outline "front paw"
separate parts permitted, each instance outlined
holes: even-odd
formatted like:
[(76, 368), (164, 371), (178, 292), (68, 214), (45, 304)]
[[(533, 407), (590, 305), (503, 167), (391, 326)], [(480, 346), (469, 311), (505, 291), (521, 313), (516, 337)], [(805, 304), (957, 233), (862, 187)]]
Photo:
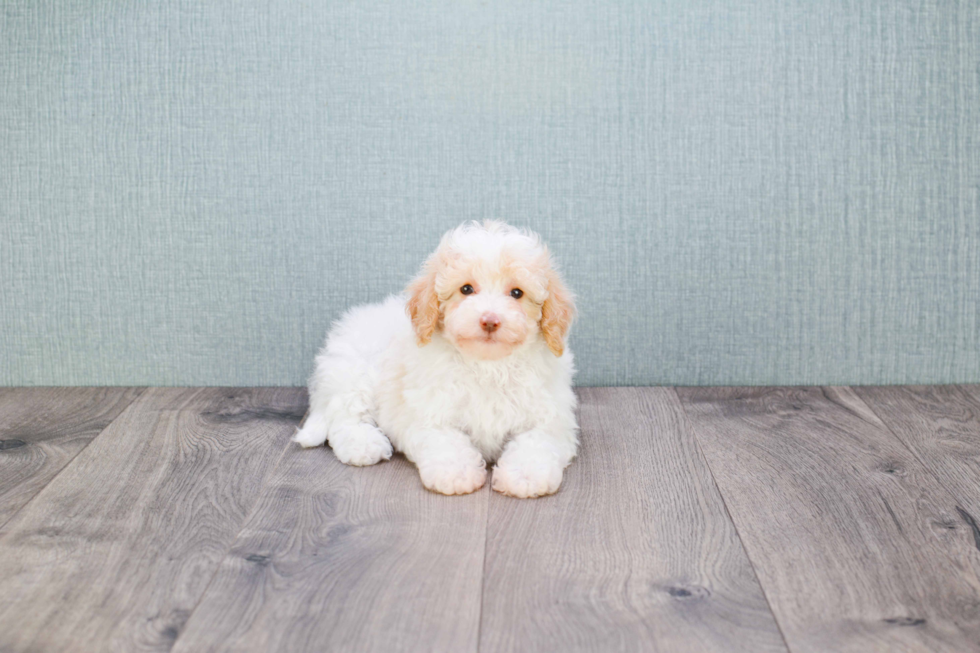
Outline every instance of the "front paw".
[(492, 489), (503, 494), (519, 498), (533, 498), (553, 494), (559, 489), (563, 475), (563, 468), (555, 461), (530, 458), (522, 458), (514, 457), (509, 459), (505, 456), (497, 464), (493, 472)]
[(424, 487), (432, 491), (447, 495), (466, 494), (471, 493), (483, 487), (486, 481), (487, 474), (485, 461), (474, 451), (461, 456), (448, 459), (425, 461), (419, 464), (420, 477)]

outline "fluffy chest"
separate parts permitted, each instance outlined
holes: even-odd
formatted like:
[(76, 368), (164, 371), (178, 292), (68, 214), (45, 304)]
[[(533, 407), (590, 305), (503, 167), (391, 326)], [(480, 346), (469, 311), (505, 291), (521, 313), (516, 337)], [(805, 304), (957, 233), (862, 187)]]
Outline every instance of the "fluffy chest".
[(502, 446), (509, 436), (528, 430), (534, 426), (536, 412), (535, 408), (542, 400), (538, 391), (518, 385), (503, 387), (486, 384), (461, 384), (456, 387), (460, 391), (452, 403), (453, 407), (450, 418), (452, 425), (467, 433), (476, 446), (486, 453), (494, 452)]
[(458, 364), (458, 359), (439, 367), (439, 373), (426, 376), (434, 383), (432, 402), (426, 407), (440, 411), (438, 416), (431, 413), (426, 417), (434, 418), (446, 426), (458, 429), (466, 433), (477, 448), (489, 458), (496, 458), (509, 438), (536, 426), (548, 400), (546, 388), (547, 369), (535, 364), (535, 357), (524, 356), (489, 364)]

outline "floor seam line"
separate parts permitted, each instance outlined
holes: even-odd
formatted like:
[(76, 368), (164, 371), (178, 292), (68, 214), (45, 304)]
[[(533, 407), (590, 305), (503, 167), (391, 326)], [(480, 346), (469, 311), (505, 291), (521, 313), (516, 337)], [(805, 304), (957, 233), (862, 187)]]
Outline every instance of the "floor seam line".
[(40, 488), (32, 497), (0, 524), (0, 539), (3, 539), (6, 534), (3, 529), (12, 520), (37, 499), (49, 486), (53, 482), (85, 451), (107, 430), (139, 401), (150, 387), (147, 386), (127, 386), (138, 390), (137, 396), (132, 399), (121, 412), (107, 424), (93, 437), (52, 476), (44, 486)]
[(487, 556), (489, 536), (490, 510), (490, 505), (492, 498), (491, 479), (492, 481), (492, 470), (488, 476), (487, 489), (487, 516), (485, 524), (484, 543), (481, 578), (480, 594), (479, 615), (476, 646), (476, 652), (479, 653), (481, 648), (484, 605), (486, 585)]
[[(239, 540), (242, 532), (253, 516), (261, 500), (262, 494), (269, 484), (271, 477), (279, 467), (293, 442), (291, 435), (274, 463), (265, 477), (257, 493), (256, 498), (231, 541), (219, 558), (215, 570), (204, 589), (191, 609), (178, 634), (167, 650), (172, 651), (186, 631), (186, 626), (191, 620), (194, 614), (201, 604), (208, 591), (221, 571), (221, 566)], [(309, 408), (299, 423), (300, 427), (304, 423), (309, 413)]]
[[(961, 502), (957, 494), (947, 486), (939, 476), (935, 474), (921, 457), (899, 437), (889, 424), (885, 422), (874, 408), (850, 386), (843, 386), (848, 388), (853, 394), (878, 420), (888, 433), (899, 445), (903, 449), (920, 465), (923, 471), (935, 480), (940, 488), (942, 488), (953, 501), (954, 507), (961, 507)], [(955, 387), (956, 384), (949, 384)]]
[(675, 386), (671, 386), (671, 391), (674, 395), (684, 415), (686, 424), (696, 447), (703, 460), (711, 478), (711, 482), (721, 500), (729, 521), (734, 529), (740, 545), (752, 570), (760, 590), (783, 642), (788, 652), (794, 651), (790, 644), (777, 615), (773, 608), (772, 603), (758, 572), (757, 564), (753, 560), (745, 541), (731, 513), (727, 500), (716, 479), (715, 474), (707, 457), (704, 452), (692, 420)]

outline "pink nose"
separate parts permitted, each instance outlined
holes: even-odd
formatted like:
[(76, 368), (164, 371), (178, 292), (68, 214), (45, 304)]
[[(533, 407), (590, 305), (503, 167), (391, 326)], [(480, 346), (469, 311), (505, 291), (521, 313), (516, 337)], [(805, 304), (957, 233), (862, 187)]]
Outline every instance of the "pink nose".
[(486, 313), (481, 316), (480, 323), (483, 329), (488, 333), (494, 332), (500, 325), (500, 319), (495, 313)]

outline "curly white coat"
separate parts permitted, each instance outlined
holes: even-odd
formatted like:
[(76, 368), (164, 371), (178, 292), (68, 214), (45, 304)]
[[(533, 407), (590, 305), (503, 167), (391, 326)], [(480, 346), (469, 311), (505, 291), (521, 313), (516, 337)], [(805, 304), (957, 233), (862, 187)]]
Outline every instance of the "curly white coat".
[(551, 264), (549, 253), (534, 233), (522, 232), (498, 222), (470, 223), (447, 233), (405, 295), (393, 295), (381, 303), (356, 307), (345, 314), (331, 329), (310, 382), (310, 414), (294, 440), (306, 448), (328, 441), (339, 461), (352, 465), (370, 465), (392, 456), (392, 446), (417, 465), (425, 488), (446, 494), (470, 493), (485, 485), (487, 461), (495, 461), (492, 489), (517, 497), (534, 497), (556, 492), (577, 448), (576, 398), (572, 389), (573, 357), (564, 344), (574, 311), (573, 299)]

